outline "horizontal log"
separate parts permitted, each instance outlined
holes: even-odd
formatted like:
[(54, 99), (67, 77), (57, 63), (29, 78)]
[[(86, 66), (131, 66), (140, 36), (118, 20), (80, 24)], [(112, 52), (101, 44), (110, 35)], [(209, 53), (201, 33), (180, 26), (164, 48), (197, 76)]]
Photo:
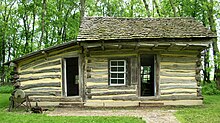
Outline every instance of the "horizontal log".
[(196, 90), (196, 88), (194, 92), (190, 91), (186, 91), (182, 90), (184, 91), (180, 91), (168, 92), (161, 92), (161, 95), (165, 95), (169, 94), (173, 95), (178, 94), (184, 94), (182, 93), (187, 94), (195, 94), (196, 95), (197, 94)]
[(196, 80), (194, 78), (190, 77), (183, 78), (179, 77), (180, 78), (176, 77), (170, 77), (162, 78), (161, 76), (160, 81), (160, 83), (174, 83), (178, 84), (183, 83), (181, 84), (188, 83), (193, 83), (191, 84), (196, 83)]
[(96, 83), (102, 82), (100, 83), (107, 82), (108, 84), (108, 78), (89, 78), (88, 77), (87, 82), (98, 82)]
[(41, 83), (33, 84), (35, 83), (27, 85), (20, 87), (24, 90), (32, 88), (43, 87), (61, 87), (61, 83), (59, 82), (52, 82), (48, 83)]
[(114, 95), (127, 94), (134, 94), (137, 92), (135, 90), (129, 91), (126, 90), (122, 91), (111, 91), (101, 92), (89, 93), (86, 95), (91, 96), (99, 96), (110, 95)]
[(181, 73), (195, 73), (195, 70), (180, 70), (166, 69), (161, 69), (160, 72), (168, 72)]
[(38, 80), (48, 78), (52, 79), (59, 78), (60, 80), (61, 76), (62, 75), (56, 74), (58, 75), (49, 75), (37, 76), (25, 78), (21, 78), (19, 79), (21, 83), (22, 82), (32, 80)]
[(199, 87), (195, 84), (196, 85), (184, 85), (178, 84), (180, 85), (165, 85), (161, 84), (160, 87), (161, 90), (165, 90), (174, 89), (196, 89)]
[(195, 58), (193, 57), (181, 57), (175, 56), (177, 57), (167, 56), (163, 56), (165, 57), (161, 57), (161, 62), (167, 62), (182, 63), (195, 63), (197, 59), (195, 56)]
[(80, 96), (72, 97), (61, 97), (47, 96), (31, 96), (29, 97), (31, 102), (39, 101), (40, 102), (82, 102), (82, 98)]
[(174, 77), (195, 77), (195, 70), (194, 73), (189, 73), (175, 72), (166, 72), (160, 71), (160, 76)]
[(29, 96), (61, 96), (61, 91), (47, 91), (49, 92), (41, 91), (29, 91), (24, 93)]
[(30, 88), (30, 91), (43, 91), (47, 90), (54, 91), (61, 91), (61, 88), (59, 87), (40, 87), (38, 88)]
[(129, 86), (116, 86), (102, 85), (92, 85), (94, 86), (89, 86), (85, 88), (88, 89), (105, 89), (114, 90), (118, 90), (131, 89), (136, 89), (136, 86), (135, 85)]
[(104, 63), (89, 63), (88, 62), (87, 67), (95, 69), (101, 69), (99, 68), (104, 69), (108, 68), (108, 62), (106, 63), (102, 62)]
[(128, 101), (134, 101), (138, 100), (138, 97), (134, 95), (135, 96), (115, 96), (109, 97), (95, 98), (90, 99), (92, 100), (115, 100)]
[(199, 97), (195, 95), (173, 95), (171, 96), (163, 96), (150, 98), (146, 97), (140, 97), (136, 100), (145, 101), (162, 101), (165, 100), (163, 101), (168, 100), (174, 100), (172, 101), (177, 100), (202, 100), (203, 98), (204, 97)]
[(196, 67), (194, 64), (193, 67), (190, 63), (190, 65), (184, 64), (186, 65), (182, 64), (171, 64), (169, 65), (161, 65), (161, 69), (166, 69), (179, 70), (195, 70), (196, 68)]
[(24, 71), (19, 73), (19, 75), (31, 74), (42, 73), (55, 72), (56, 73), (61, 71), (61, 69), (59, 68), (51, 68), (49, 69), (45, 69), (34, 71)]
[(61, 61), (59, 60), (55, 60), (57, 61), (47, 62), (33, 67), (33, 69), (37, 69), (46, 67), (53, 66), (61, 64)]

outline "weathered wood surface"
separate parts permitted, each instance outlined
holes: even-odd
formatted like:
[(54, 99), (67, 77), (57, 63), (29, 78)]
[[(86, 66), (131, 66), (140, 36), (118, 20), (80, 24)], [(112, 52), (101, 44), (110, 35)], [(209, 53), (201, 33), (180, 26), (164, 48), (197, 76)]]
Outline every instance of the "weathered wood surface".
[(20, 75), (31, 74), (44, 73), (53, 72), (58, 73), (56, 72), (61, 72), (61, 69), (59, 68), (48, 68), (50, 69), (45, 69), (33, 71), (23, 71), (20, 73), (18, 74)]
[(31, 88), (44, 87), (61, 87), (61, 83), (59, 82), (50, 82), (48, 83), (40, 83), (34, 84), (36, 83), (26, 85), (21, 87), (23, 90), (30, 89)]
[(104, 85), (94, 85), (92, 86), (88, 86), (85, 88), (90, 89), (107, 89), (112, 90), (117, 89), (115, 90), (120, 89), (118, 90), (125, 89), (136, 89), (136, 86), (116, 86), (112, 87), (114, 86)]
[(126, 90), (123, 91), (121, 90), (117, 91), (112, 91), (100, 92), (92, 93), (88, 93), (88, 96), (99, 96), (110, 95), (114, 95), (127, 94), (134, 94), (137, 92), (134, 90), (131, 91), (129, 90), (130, 91)]
[(49, 96), (29, 96), (30, 100), (30, 101), (35, 102), (35, 101), (46, 102), (82, 102), (82, 98), (80, 97), (69, 97), (71, 98), (67, 97), (61, 97), (57, 96), (59, 97)]
[(31, 76), (27, 78), (21, 78), (19, 79), (20, 81), (21, 82), (33, 80), (38, 80), (48, 78), (55, 79), (56, 78), (60, 79), (61, 77), (61, 75), (59, 74), (55, 75), (50, 75), (36, 76), (33, 77)]
[(46, 67), (53, 66), (61, 64), (61, 60), (57, 60), (57, 61), (48, 62), (38, 65), (34, 66), (33, 69), (37, 69)]
[(29, 96), (61, 96), (61, 91), (25, 91), (25, 94)]

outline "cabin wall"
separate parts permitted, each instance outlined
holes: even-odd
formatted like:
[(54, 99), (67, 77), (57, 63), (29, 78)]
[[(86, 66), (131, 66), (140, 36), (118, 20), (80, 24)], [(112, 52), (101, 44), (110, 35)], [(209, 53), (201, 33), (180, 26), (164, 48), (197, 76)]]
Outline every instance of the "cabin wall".
[(171, 52), (161, 53), (160, 58), (161, 59), (160, 64), (160, 86), (159, 84), (160, 92), (160, 98), (163, 99), (196, 99), (197, 97), (198, 82), (195, 78), (196, 76), (196, 70), (199, 67), (195, 64), (198, 60), (197, 56), (200, 52), (191, 52), (183, 51), (179, 52), (177, 51), (175, 52)]
[(57, 102), (76, 101), (81, 101), (81, 98), (74, 99), (66, 98), (62, 96), (63, 94), (62, 87), (63, 89), (62, 76), (62, 60), (63, 58), (74, 57), (78, 56), (80, 52), (80, 47), (76, 46), (72, 47), (71, 47), (60, 50), (55, 51), (48, 53), (43, 53), (40, 55), (33, 58), (29, 58), (18, 63), (19, 81), (20, 79), (21, 86), (22, 88), (32, 101), (49, 102)]
[[(107, 50), (103, 51), (98, 50), (100, 51), (89, 51), (89, 52), (86, 58), (86, 67), (85, 71), (86, 75), (85, 84), (86, 82), (86, 91), (87, 99), (90, 100), (122, 100), (129, 97), (130, 98), (134, 97), (133, 98), (137, 97), (138, 90), (137, 89), (138, 84), (137, 81), (137, 77), (136, 75), (138, 71), (137, 70), (137, 62), (138, 58), (137, 54), (133, 51), (125, 50)], [(109, 86), (108, 78), (108, 63), (110, 59), (125, 60), (127, 61), (128, 69), (128, 75), (126, 85), (122, 86)], [(129, 72), (132, 71), (134, 72)]]

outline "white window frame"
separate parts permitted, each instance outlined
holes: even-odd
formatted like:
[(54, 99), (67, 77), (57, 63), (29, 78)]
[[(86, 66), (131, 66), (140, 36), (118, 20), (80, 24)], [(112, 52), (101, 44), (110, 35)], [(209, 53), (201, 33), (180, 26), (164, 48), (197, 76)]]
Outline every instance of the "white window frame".
[[(109, 70), (109, 80), (110, 86), (119, 86), (126, 85), (126, 75), (127, 71), (126, 66), (127, 62), (126, 64), (126, 60), (110, 60), (109, 63), (110, 64), (109, 67), (110, 67)], [(111, 75), (113, 73), (117, 73), (115, 74), (122, 73), (124, 74), (124, 78), (112, 78)], [(110, 63), (114, 61), (118, 61), (116, 62), (123, 61), (124, 62), (124, 66), (117, 66), (119, 65), (114, 66)], [(118, 67), (116, 68), (120, 67), (124, 67), (124, 71), (111, 71), (112, 66), (113, 67)], [(117, 84), (112, 84), (111, 80), (113, 79), (117, 79)], [(123, 79), (124, 81), (124, 83), (123, 84), (119, 84), (118, 81), (119, 79)]]

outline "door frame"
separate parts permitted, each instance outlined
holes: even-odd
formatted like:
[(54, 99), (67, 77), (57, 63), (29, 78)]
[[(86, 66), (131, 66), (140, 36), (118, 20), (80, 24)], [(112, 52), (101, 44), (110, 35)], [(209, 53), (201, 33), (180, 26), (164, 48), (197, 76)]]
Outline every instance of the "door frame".
[[(146, 98), (151, 97), (155, 97), (159, 96), (160, 91), (159, 90), (159, 76), (160, 64), (159, 59), (160, 61), (159, 57), (160, 58), (158, 53), (141, 53), (137, 56), (139, 56), (138, 61), (138, 71), (139, 75), (138, 73), (139, 77), (138, 78), (139, 82), (138, 87), (139, 85), (138, 90), (138, 96), (141, 97)], [(144, 55), (154, 55), (154, 95), (152, 96), (141, 96), (141, 68), (140, 70), (141, 66), (141, 56)]]
[[(74, 57), (70, 56), (72, 57), (63, 57), (62, 60), (62, 96), (67, 97), (74, 97), (81, 96), (81, 91), (80, 91), (82, 88), (81, 89), (82, 84), (82, 80), (81, 78), (82, 74), (81, 73), (81, 67), (80, 56), (72, 56)], [(68, 58), (78, 58), (78, 70), (79, 76), (78, 74), (79, 78), (78, 82), (79, 80), (78, 85), (79, 83), (78, 87), (79, 89), (79, 95), (73, 96), (67, 96), (67, 85), (66, 70), (66, 66), (67, 68), (66, 63), (66, 59)]]

